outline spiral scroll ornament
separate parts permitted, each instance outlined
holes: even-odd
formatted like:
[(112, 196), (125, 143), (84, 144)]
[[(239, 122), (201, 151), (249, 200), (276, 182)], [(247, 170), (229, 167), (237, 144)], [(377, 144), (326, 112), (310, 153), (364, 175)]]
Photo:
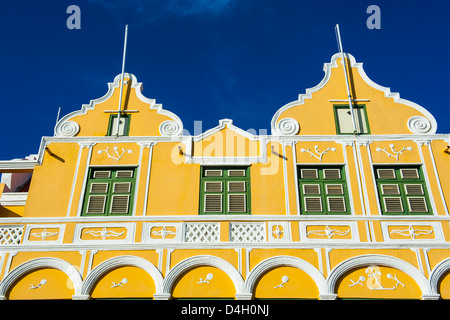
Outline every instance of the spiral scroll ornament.
[(284, 118), (278, 122), (276, 129), (279, 134), (284, 135), (295, 135), (299, 132), (300, 128), (299, 124), (295, 119), (289, 118)]
[(409, 119), (407, 124), (409, 129), (412, 133), (419, 134), (421, 134), (429, 132), (431, 128), (431, 124), (429, 120), (426, 118), (422, 116), (414, 116)]
[(61, 123), (56, 127), (55, 134), (57, 136), (68, 137), (72, 137), (76, 135), (79, 132), (80, 128), (79, 124), (75, 122), (71, 121), (66, 121)]
[(160, 124), (159, 130), (162, 136), (172, 136), (179, 135), (182, 129), (180, 125), (174, 121), (170, 120), (167, 120)]

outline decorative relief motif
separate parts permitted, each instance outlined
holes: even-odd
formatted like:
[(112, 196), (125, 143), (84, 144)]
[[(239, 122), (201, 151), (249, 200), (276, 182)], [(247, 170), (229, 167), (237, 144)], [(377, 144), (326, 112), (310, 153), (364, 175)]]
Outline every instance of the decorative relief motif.
[(208, 284), (210, 283), (209, 280), (210, 282), (213, 278), (213, 274), (211, 273), (209, 273), (205, 276), (207, 277), (203, 280), (201, 277), (200, 280), (196, 283), (200, 284), (202, 283), (206, 283)]
[(182, 229), (182, 223), (144, 223), (142, 241), (146, 243), (153, 242), (181, 242), (183, 234)]
[(310, 242), (328, 242), (326, 241), (335, 242), (337, 241), (342, 242), (359, 242), (358, 228), (357, 223), (353, 221), (343, 222), (334, 221), (331, 225), (325, 222), (316, 222), (312, 221), (310, 222), (299, 222), (300, 234), (301, 241)]
[(167, 229), (166, 226), (163, 226), (161, 230), (157, 231), (153, 231), (153, 229), (157, 229), (155, 228), (152, 229), (151, 233), (156, 236), (159, 237), (161, 237), (161, 239), (166, 239), (167, 236), (174, 236), (176, 235), (176, 231), (172, 231)]
[(35, 286), (32, 284), (31, 283), (29, 288), (30, 290), (35, 289), (41, 289), (41, 287), (47, 283), (47, 280), (46, 279), (42, 279), (39, 284)]
[(125, 231), (118, 233), (120, 232), (117, 232), (109, 230), (105, 227), (100, 231), (87, 231), (83, 234), (90, 234), (94, 236), (95, 237), (100, 237), (104, 240), (108, 238), (109, 237), (119, 237), (125, 233)]
[(123, 278), (120, 282), (116, 284), (115, 282), (112, 282), (112, 284), (111, 288), (115, 288), (119, 286), (122, 287), (123, 287), (123, 285), (127, 284), (128, 280), (127, 278)]
[(339, 236), (346, 236), (351, 230), (351, 228), (349, 226), (347, 230), (343, 231), (338, 230), (336, 229), (332, 229), (327, 225), (324, 230), (312, 230), (307, 232), (307, 236), (312, 235), (316, 235), (325, 237), (325, 236), (329, 239), (330, 239), (334, 236), (338, 235)]
[(316, 154), (312, 153), (309, 149), (303, 149), (303, 148), (299, 151), (303, 152), (307, 152), (308, 153), (313, 157), (317, 159), (321, 162), (324, 154), (327, 154), (328, 151), (332, 151), (335, 152), (336, 150), (336, 148), (331, 148), (329, 147), (325, 150), (321, 152), (320, 153), (319, 148), (316, 144), (314, 147), (314, 150)]
[(65, 224), (47, 224), (43, 225), (39, 224), (31, 224), (27, 225), (24, 238), (24, 244), (30, 244), (37, 245), (45, 243), (46, 244), (58, 244), (62, 242), (63, 237), (65, 229)]
[(431, 222), (427, 223), (419, 222), (406, 224), (401, 222), (392, 222), (382, 221), (381, 224), (383, 235), (385, 241), (444, 241), (442, 230), (440, 223), (436, 222)]
[(30, 233), (30, 236), (36, 237), (41, 239), (41, 241), (44, 241), (48, 238), (46, 237), (51, 237), (55, 236), (59, 234), (59, 229), (55, 232), (49, 232), (45, 227), (42, 232), (35, 232)]
[(284, 287), (284, 286), (289, 280), (289, 278), (285, 275), (284, 275), (281, 280), (283, 281), (278, 285), (274, 287), (274, 289)]
[(275, 225), (275, 230), (272, 231), (273, 237), (275, 239), (282, 239), (284, 236), (284, 230), (283, 226), (279, 225)]
[(393, 229), (388, 233), (392, 234), (394, 233), (399, 234), (406, 237), (410, 237), (412, 239), (416, 239), (416, 237), (420, 237), (422, 235), (431, 235), (429, 234), (433, 233), (433, 228), (426, 230), (428, 229), (414, 229), (414, 227), (410, 225), (407, 230), (403, 228), (401, 229)]
[[(382, 274), (380, 267), (376, 266), (370, 266), (364, 271), (367, 276), (367, 280), (363, 275), (359, 277), (357, 281), (350, 279), (351, 283), (348, 287), (353, 287), (357, 285), (361, 285), (362, 286), (366, 285), (368, 289), (373, 290), (396, 290), (399, 285), (405, 288), (405, 285), (398, 279), (396, 274), (392, 275), (391, 273), (387, 273), (386, 277), (395, 281), (392, 287), (390, 283), (388, 288), (383, 286), (381, 278)], [(364, 280), (366, 282), (364, 285)]]
[(176, 122), (171, 120), (167, 120), (163, 122), (162, 122), (159, 128), (159, 130), (162, 136), (175, 136), (180, 134), (182, 129), (180, 125)]
[(282, 135), (295, 135), (299, 132), (300, 128), (299, 124), (295, 119), (291, 118), (284, 118), (278, 122), (276, 129), (277, 132)]
[(269, 241), (274, 242), (283, 242), (290, 241), (290, 233), (289, 222), (282, 222), (270, 221), (272, 222), (268, 222), (268, 231)]
[(392, 157), (396, 159), (397, 163), (400, 155), (403, 155), (403, 151), (411, 151), (412, 149), (412, 147), (406, 146), (408, 147), (404, 147), (399, 151), (397, 151), (393, 148), (395, 147), (394, 144), (390, 144), (389, 146), (391, 150), (392, 153), (391, 153), (386, 150), (388, 148), (376, 148), (376, 151), (379, 152), (384, 152), (388, 157)]
[(104, 150), (99, 150), (98, 153), (100, 154), (104, 152), (106, 153), (107, 157), (112, 159), (116, 160), (116, 163), (122, 158), (125, 153), (127, 153), (131, 154), (132, 152), (132, 150), (131, 149), (127, 150), (126, 151), (123, 147), (122, 150), (119, 155), (119, 149), (116, 145), (113, 149), (115, 154), (110, 154), (109, 151), (109, 147), (108, 147)]
[(134, 237), (134, 233), (135, 227), (134, 223), (103, 224), (77, 224), (75, 232), (76, 236), (74, 240), (74, 243), (86, 242), (99, 243), (105, 242), (110, 243), (128, 243), (133, 241)]
[(79, 132), (80, 128), (80, 127), (77, 122), (69, 121), (63, 121), (56, 126), (55, 130), (55, 134), (56, 136), (69, 137), (73, 137)]
[(426, 118), (422, 116), (414, 116), (409, 119), (407, 123), (409, 130), (413, 133), (417, 134), (421, 134), (429, 132), (431, 128), (431, 124), (429, 120)]

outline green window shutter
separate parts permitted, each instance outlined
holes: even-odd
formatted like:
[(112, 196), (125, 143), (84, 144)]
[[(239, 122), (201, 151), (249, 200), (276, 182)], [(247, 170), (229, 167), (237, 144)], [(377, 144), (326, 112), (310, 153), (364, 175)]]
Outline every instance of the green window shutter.
[(108, 130), (107, 135), (110, 136), (128, 136), (129, 134), (131, 115), (127, 114), (121, 114), (120, 118), (119, 131), (117, 134), (117, 122), (118, 118), (117, 114), (112, 114), (114, 115), (110, 115), (110, 117), (108, 125)]
[(374, 169), (382, 213), (387, 215), (428, 214), (432, 214), (423, 173), (420, 166), (375, 166)]
[[(334, 110), (336, 129), (336, 134), (354, 134), (353, 122), (349, 105), (335, 105)], [(365, 105), (353, 105), (353, 112), (355, 120), (356, 127), (358, 134), (370, 134), (369, 121), (368, 123), (367, 113)]]
[(200, 195), (199, 214), (250, 214), (250, 171), (249, 167), (201, 167)]
[(307, 166), (301, 167), (298, 168), (300, 202), (301, 210), (301, 214), (350, 214), (350, 209), (344, 168), (341, 166), (323, 166), (313, 167)]
[(97, 215), (131, 215), (133, 206), (133, 199), (135, 183), (135, 168), (111, 168), (107, 169), (103, 168), (91, 168), (89, 172), (88, 180), (84, 198), (82, 216)]

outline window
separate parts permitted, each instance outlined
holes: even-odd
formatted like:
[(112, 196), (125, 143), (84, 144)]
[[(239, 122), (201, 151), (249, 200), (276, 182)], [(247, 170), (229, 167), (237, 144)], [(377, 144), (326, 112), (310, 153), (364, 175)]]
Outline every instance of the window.
[(135, 168), (90, 168), (89, 175), (84, 200), (82, 216), (98, 215), (130, 215), (132, 211), (134, 189), (135, 183)]
[(343, 166), (323, 166), (319, 167), (303, 166), (298, 166), (298, 172), (299, 182), (300, 204), (303, 214), (350, 214), (350, 209), (348, 199), (348, 195)]
[[(118, 117), (116, 113), (115, 115), (111, 115), (110, 118), (108, 128), (108, 135), (111, 136), (117, 135), (122, 136), (128, 136), (129, 132), (129, 128), (130, 120), (131, 116), (127, 114), (121, 114), (119, 121), (120, 121), (118, 129), (117, 126)], [(116, 133), (119, 132), (118, 134)]]
[(420, 167), (393, 167), (379, 166), (375, 168), (375, 173), (378, 191), (380, 196), (380, 202), (383, 214), (431, 214), (431, 209), (428, 198), (425, 182)]
[(201, 173), (200, 196), (200, 206), (199, 210), (200, 214), (250, 214), (250, 172), (249, 167), (201, 167)]
[[(335, 105), (334, 107), (336, 123), (336, 130), (337, 134), (354, 134), (353, 122), (352, 119), (350, 109), (348, 105)], [(357, 133), (362, 134), (370, 134), (370, 131), (365, 106), (353, 106), (353, 111), (355, 119), (356, 129), (357, 127)]]

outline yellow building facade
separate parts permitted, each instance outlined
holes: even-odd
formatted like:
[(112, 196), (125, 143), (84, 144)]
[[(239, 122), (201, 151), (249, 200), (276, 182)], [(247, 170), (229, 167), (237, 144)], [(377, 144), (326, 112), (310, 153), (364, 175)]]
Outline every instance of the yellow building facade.
[[(259, 299), (440, 299), (450, 299), (450, 218), (447, 204), (450, 199), (450, 134), (436, 134), (437, 121), (426, 109), (371, 81), (352, 55), (345, 54), (346, 70), (341, 55), (336, 53), (324, 67), (325, 76), (321, 82), (275, 112), (271, 122), (271, 135), (262, 135), (236, 127), (230, 119), (222, 119), (217, 126), (196, 135), (187, 134), (179, 117), (142, 94), (142, 86), (133, 74), (125, 74), (121, 96), (121, 74), (109, 85), (106, 95), (61, 118), (56, 125), (53, 137), (43, 137), (39, 152), (24, 159), (0, 161), (1, 180), (0, 189), (0, 299), (80, 299), (141, 298), (165, 300), (190, 298)], [(352, 102), (350, 109), (344, 72), (348, 72)]]

